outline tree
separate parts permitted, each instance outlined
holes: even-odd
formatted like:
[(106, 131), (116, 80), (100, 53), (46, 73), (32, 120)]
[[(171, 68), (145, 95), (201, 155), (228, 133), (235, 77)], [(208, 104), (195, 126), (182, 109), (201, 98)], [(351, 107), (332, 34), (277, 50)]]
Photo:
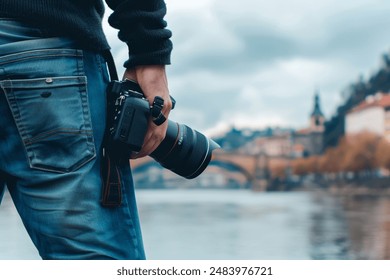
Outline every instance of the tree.
[(319, 171), (323, 173), (337, 173), (341, 171), (341, 167), (340, 164), (342, 157), (342, 152), (339, 146), (332, 148), (328, 148), (325, 153), (320, 160), (319, 167)]
[(293, 173), (297, 175), (316, 174), (320, 173), (337, 174), (343, 174), (347, 172), (353, 172), (357, 174), (362, 171), (371, 173), (379, 167), (390, 169), (390, 143), (384, 139), (375, 134), (367, 132), (363, 132), (357, 134), (345, 136), (339, 142), (339, 146), (328, 148), (324, 155), (294, 160), (292, 165)]
[(360, 171), (367, 171), (371, 172), (377, 168), (377, 162), (376, 158), (377, 148), (380, 138), (378, 135), (371, 133), (367, 132), (364, 132), (352, 135), (349, 135), (344, 138), (344, 145), (340, 146), (344, 153), (344, 158), (341, 165), (341, 171), (348, 171), (356, 173)]

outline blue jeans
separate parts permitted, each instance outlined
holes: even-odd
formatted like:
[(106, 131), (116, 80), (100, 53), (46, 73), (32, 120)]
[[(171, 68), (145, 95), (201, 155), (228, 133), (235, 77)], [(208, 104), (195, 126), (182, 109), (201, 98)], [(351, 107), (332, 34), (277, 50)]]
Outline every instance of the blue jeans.
[[(145, 258), (130, 166), (126, 163), (120, 166), (122, 194), (122, 204), (118, 207), (102, 207), (100, 202), (102, 193), (101, 164), (101, 154), (106, 116), (106, 100), (105, 89), (109, 80), (104, 57), (100, 54), (78, 49), (68, 39), (56, 38), (58, 46), (46, 48), (45, 43), (51, 41), (44, 38), (44, 32), (13, 20), (0, 19), (0, 197), (6, 185), (28, 233), (43, 259), (141, 259)], [(0, 242), (6, 242), (0, 238)]]

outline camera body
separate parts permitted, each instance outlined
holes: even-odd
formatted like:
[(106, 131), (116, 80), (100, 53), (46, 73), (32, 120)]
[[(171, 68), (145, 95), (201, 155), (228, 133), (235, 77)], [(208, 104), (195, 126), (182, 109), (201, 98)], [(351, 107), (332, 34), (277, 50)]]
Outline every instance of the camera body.
[(120, 145), (126, 145), (131, 153), (131, 151), (137, 152), (141, 150), (148, 125), (148, 121), (150, 114), (150, 108), (148, 100), (138, 91), (138, 85), (130, 81), (126, 81), (122, 82), (114, 81), (111, 86), (111, 92), (114, 96), (113, 113), (113, 117), (110, 132), (112, 141)]
[[(118, 159), (123, 159), (128, 160), (132, 152), (137, 152), (141, 150), (148, 125), (148, 121), (153, 114), (149, 103), (138, 84), (129, 80), (123, 81), (112, 81), (109, 85), (107, 94), (109, 95), (108, 114), (109, 118), (109, 148), (111, 153)], [(183, 177), (190, 179), (194, 178), (201, 174), (210, 162), (213, 150), (219, 148), (219, 145), (199, 132), (183, 124), (180, 124), (167, 119), (168, 125), (165, 138), (156, 149), (149, 155), (164, 167)], [(172, 104), (172, 110), (175, 105), (175, 100), (171, 97)]]

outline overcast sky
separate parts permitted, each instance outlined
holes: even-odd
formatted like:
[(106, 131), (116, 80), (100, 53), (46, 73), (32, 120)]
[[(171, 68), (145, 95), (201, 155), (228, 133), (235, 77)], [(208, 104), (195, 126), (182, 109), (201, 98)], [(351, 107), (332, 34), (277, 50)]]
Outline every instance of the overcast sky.
[[(173, 34), (172, 40), (174, 45), (172, 56), (172, 65), (168, 66), (168, 79), (171, 93), (177, 101), (177, 106), (170, 116), (176, 121), (184, 123), (210, 135), (233, 126), (261, 128), (268, 126), (283, 126), (303, 129), (308, 123), (308, 117), (312, 110), (314, 91), (319, 90), (323, 110), (327, 119), (331, 116), (341, 101), (341, 92), (362, 74), (365, 78), (380, 67), (381, 55), (390, 50), (390, 0), (384, 0), (275, 0), (271, 1), (261, 0), (198, 0), (194, 1), (174, 0), (166, 0), (168, 11), (166, 19)], [(118, 66), (127, 58), (127, 47), (116, 38), (117, 31), (105, 24), (106, 33), (110, 41)], [(107, 9), (106, 16), (112, 11)]]

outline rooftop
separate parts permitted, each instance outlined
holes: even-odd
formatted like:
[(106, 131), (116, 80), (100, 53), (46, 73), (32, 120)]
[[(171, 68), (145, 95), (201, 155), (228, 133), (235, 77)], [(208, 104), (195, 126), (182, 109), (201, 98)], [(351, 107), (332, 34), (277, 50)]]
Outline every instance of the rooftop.
[(376, 107), (381, 107), (383, 108), (390, 107), (390, 94), (378, 93), (374, 95), (367, 96), (365, 100), (360, 103), (347, 113), (353, 113), (362, 111), (369, 108)]

